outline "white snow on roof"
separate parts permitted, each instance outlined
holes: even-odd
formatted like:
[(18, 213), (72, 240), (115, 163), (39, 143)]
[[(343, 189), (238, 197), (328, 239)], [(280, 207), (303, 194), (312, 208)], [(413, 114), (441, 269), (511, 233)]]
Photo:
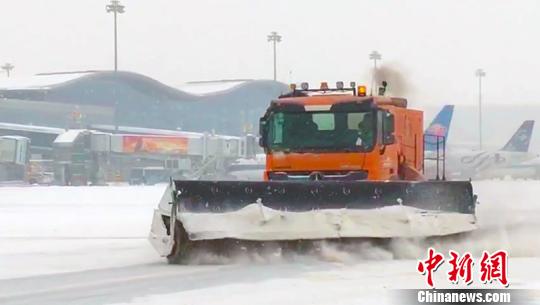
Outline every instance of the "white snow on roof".
[(47, 89), (53, 86), (69, 81), (76, 79), (82, 76), (89, 75), (95, 72), (76, 72), (74, 73), (48, 74), (39, 74), (27, 77), (18, 78), (14, 77), (0, 79), (0, 89), (9, 90), (20, 90), (43, 89)]
[[(173, 130), (157, 129), (140, 127), (124, 126), (119, 126), (117, 130), (114, 125), (96, 124), (89, 126), (93, 129), (115, 132), (115, 131), (120, 134), (122, 133), (135, 134), (153, 135), (166, 136), (182, 136), (190, 138), (194, 138), (203, 137), (204, 133), (199, 132), (195, 132), (183, 131), (179, 130), (177, 131)], [(237, 139), (240, 137), (216, 134), (215, 136), (219, 136), (228, 139)], [(208, 136), (212, 135), (211, 133), (207, 133)]]
[(19, 140), (30, 140), (26, 137), (20, 136), (0, 136), (0, 139), (4, 139)]
[(219, 81), (197, 82), (187, 83), (182, 85), (177, 88), (185, 92), (198, 95), (212, 94), (213, 93), (229, 90), (233, 88), (251, 80), (233, 80), (231, 81)]
[(27, 125), (8, 123), (1, 123), (0, 121), (0, 129), (8, 129), (20, 131), (36, 132), (54, 134), (61, 134), (65, 132), (65, 129), (41, 126)]
[(157, 129), (140, 127), (124, 126), (118, 126), (117, 130), (116, 127), (112, 125), (99, 124), (95, 124), (90, 126), (92, 127), (90, 128), (108, 131), (116, 131), (119, 133), (128, 133), (141, 134), (152, 135), (175, 136), (202, 136), (202, 133), (182, 131), (169, 130), (161, 129)]
[(55, 139), (54, 143), (57, 144), (69, 144), (73, 143), (80, 134), (87, 131), (88, 130), (75, 129), (71, 129), (61, 134)]

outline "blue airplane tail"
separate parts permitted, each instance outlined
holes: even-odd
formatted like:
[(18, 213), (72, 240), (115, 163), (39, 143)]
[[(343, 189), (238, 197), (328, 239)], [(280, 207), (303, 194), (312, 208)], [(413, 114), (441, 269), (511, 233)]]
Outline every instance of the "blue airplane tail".
[(524, 121), (505, 146), (501, 149), (502, 151), (519, 152), (528, 152), (531, 138), (534, 125), (535, 121), (533, 120)]
[(426, 140), (425, 141), (425, 151), (437, 151), (437, 141), (441, 151), (442, 149), (442, 140), (440, 137), (447, 139), (453, 114), (454, 109), (454, 105), (445, 105), (437, 115), (425, 131)]

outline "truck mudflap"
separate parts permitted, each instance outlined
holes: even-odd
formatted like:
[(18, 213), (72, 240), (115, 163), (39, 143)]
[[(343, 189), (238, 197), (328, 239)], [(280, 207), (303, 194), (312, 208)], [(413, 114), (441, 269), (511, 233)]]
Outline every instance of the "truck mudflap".
[[(169, 259), (182, 256), (198, 242), (207, 244), (213, 241), (220, 243), (224, 240), (247, 241), (281, 241), (367, 238), (421, 237), (451, 235), (476, 229), (475, 207), (476, 199), (469, 181), (427, 181), (415, 182), (393, 181), (189, 181), (174, 181), (166, 193), (170, 199), (169, 204), (160, 203), (161, 214), (174, 220), (168, 221), (170, 238), (175, 240)], [(158, 221), (159, 217), (155, 215), (153, 220)], [(170, 245), (168, 240), (163, 243)]]

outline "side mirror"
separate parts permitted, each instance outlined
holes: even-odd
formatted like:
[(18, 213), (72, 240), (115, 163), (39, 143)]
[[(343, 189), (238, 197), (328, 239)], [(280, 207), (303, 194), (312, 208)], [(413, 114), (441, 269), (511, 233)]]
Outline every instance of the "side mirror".
[(394, 136), (395, 128), (394, 115), (389, 112), (385, 111), (384, 113), (383, 111), (382, 133), (382, 144), (385, 145), (390, 145), (395, 143), (395, 134)]
[(259, 119), (259, 136), (260, 134), (259, 141), (259, 145), (264, 148), (266, 148), (267, 144), (267, 121), (264, 117)]
[(266, 146), (266, 142), (263, 137), (260, 137), (259, 140), (259, 146), (265, 148)]

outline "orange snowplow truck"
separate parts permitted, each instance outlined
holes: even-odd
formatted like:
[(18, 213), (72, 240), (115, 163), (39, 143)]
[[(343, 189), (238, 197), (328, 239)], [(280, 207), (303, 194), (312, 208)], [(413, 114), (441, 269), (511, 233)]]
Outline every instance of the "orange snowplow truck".
[(321, 90), (293, 90), (291, 94), (272, 102), (261, 122), (261, 145), (267, 150), (265, 180), (409, 180), (423, 180), (422, 172), (423, 158), (423, 113), (417, 110), (407, 109), (407, 99), (378, 96), (332, 94), (320, 94), (310, 95), (306, 92), (321, 92)]
[(275, 244), (288, 248), (302, 247), (314, 241), (327, 240), (339, 242), (349, 239), (442, 236), (476, 229), (475, 206), (476, 199), (469, 181), (426, 180), (421, 173), (424, 153), (423, 115), (421, 111), (408, 109), (406, 99), (380, 96), (366, 96), (364, 87), (345, 89), (342, 83), (332, 90), (325, 84), (315, 91), (302, 84), (302, 91), (292, 87), (292, 91), (273, 101), (260, 121), (260, 143), (265, 149), (267, 161), (264, 181), (197, 181), (175, 180), (166, 191), (155, 213), (150, 238), (156, 249), (171, 262), (182, 263), (200, 247), (220, 252), (225, 252), (251, 245), (257, 248)]

